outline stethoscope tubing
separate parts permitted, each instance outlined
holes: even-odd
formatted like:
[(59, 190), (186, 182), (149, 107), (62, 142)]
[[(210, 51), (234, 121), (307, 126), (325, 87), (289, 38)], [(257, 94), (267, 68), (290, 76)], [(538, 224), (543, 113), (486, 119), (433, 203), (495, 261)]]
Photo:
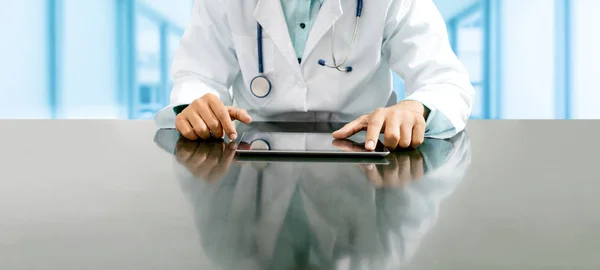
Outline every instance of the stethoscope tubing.
[[(271, 84), (269, 79), (264, 75), (263, 48), (263, 31), (261, 24), (257, 21), (257, 41), (258, 71), (259, 75), (253, 79), (250, 85), (250, 90), (252, 94), (259, 98), (265, 98), (271, 91)], [(348, 59), (354, 48), (358, 34), (359, 24), (363, 6), (363, 0), (357, 0), (356, 19), (354, 30), (349, 51), (339, 64), (335, 56), (335, 23), (332, 27), (331, 34), (331, 53), (333, 65), (327, 65), (324, 59), (319, 59), (318, 64), (325, 67), (334, 68), (340, 72), (349, 73), (354, 69), (350, 66), (344, 68), (340, 68)], [(253, 82), (259, 78), (264, 78), (263, 85), (266, 83), (267, 90), (265, 95), (258, 95), (255, 93), (260, 92), (253, 88)]]
[(257, 39), (258, 59), (258, 71), (261, 76), (264, 72), (263, 59), (263, 55), (262, 36), (262, 27), (259, 22), (258, 24), (257, 22)]

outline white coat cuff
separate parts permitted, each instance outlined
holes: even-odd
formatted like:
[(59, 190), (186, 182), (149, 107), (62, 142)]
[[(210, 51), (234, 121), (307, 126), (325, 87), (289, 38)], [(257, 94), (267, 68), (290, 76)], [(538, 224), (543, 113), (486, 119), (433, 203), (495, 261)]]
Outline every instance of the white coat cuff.
[(159, 111), (155, 117), (155, 123), (158, 129), (171, 128), (175, 128), (175, 117), (174, 106), (190, 104), (195, 100), (207, 94), (213, 94), (220, 98), (222, 97), (216, 90), (201, 81), (195, 80), (190, 80), (175, 84), (172, 91), (170, 104), (166, 107)]
[(426, 137), (440, 139), (445, 139), (450, 138), (458, 133), (457, 130), (463, 130), (462, 124), (453, 122), (436, 104), (435, 100), (440, 98), (438, 93), (426, 91), (427, 90), (419, 90), (408, 96), (406, 100), (418, 101), (430, 110), (426, 124)]

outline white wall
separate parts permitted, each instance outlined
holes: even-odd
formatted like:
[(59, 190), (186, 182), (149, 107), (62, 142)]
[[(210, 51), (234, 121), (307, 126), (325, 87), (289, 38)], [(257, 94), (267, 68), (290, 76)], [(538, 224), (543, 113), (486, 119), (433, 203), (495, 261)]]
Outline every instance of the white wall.
[(62, 68), (59, 118), (115, 118), (120, 116), (120, 109), (117, 104), (116, 61), (116, 47), (115, 32), (116, 12), (115, 1), (97, 1), (63, 0), (63, 27)]
[(501, 13), (502, 18), (501, 33), (502, 57), (501, 78), (501, 117), (509, 119), (529, 119), (533, 118), (546, 119), (555, 117), (555, 104), (554, 100), (555, 90), (554, 76), (555, 72), (555, 36), (554, 17), (555, 11), (552, 2), (547, 0), (504, 0), (500, 2), (502, 6)]
[(29, 0), (27, 1), (0, 1), (0, 23), (2, 39), (0, 43), (0, 94), (0, 118), (50, 118), (48, 92), (47, 50), (48, 46), (46, 29), (47, 25), (46, 0)]
[(573, 14), (572, 49), (573, 53), (572, 70), (572, 96), (571, 101), (572, 118), (587, 119), (591, 118), (596, 119), (600, 118), (600, 33), (597, 28), (600, 24), (600, 16), (597, 15), (600, 8), (600, 1), (596, 0), (579, 0), (575, 1), (571, 1), (573, 6)]

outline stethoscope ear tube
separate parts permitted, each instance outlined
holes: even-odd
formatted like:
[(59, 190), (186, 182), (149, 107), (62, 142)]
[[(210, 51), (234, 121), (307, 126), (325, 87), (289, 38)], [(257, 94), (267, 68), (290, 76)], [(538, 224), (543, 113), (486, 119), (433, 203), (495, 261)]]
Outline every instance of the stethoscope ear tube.
[(360, 0), (357, 9), (357, 14), (355, 26), (350, 47), (348, 53), (338, 65), (335, 55), (335, 25), (333, 25), (331, 32), (331, 50), (333, 65), (327, 65), (325, 60), (319, 58), (318, 64), (325, 67), (334, 68), (341, 72), (347, 73), (352, 72), (353, 68), (350, 66), (344, 67), (346, 68), (341, 68), (347, 60), (353, 50), (358, 33), (360, 19), (360, 15), (362, 11), (362, 1)]

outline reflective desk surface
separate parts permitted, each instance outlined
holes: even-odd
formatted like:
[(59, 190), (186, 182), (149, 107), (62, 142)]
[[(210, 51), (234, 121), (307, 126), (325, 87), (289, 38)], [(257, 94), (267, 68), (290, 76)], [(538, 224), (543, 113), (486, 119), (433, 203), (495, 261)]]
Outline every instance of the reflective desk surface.
[(600, 269), (600, 179), (596, 170), (600, 151), (600, 121), (472, 121), (466, 132), (450, 140), (429, 140), (416, 151), (397, 152), (386, 158), (387, 165), (339, 160), (303, 160), (241, 161), (220, 141), (200, 144), (182, 141), (167, 131), (156, 133), (154, 122), (138, 121), (0, 121), (2, 176), (0, 182), (0, 269), (89, 269), (406, 269)]

